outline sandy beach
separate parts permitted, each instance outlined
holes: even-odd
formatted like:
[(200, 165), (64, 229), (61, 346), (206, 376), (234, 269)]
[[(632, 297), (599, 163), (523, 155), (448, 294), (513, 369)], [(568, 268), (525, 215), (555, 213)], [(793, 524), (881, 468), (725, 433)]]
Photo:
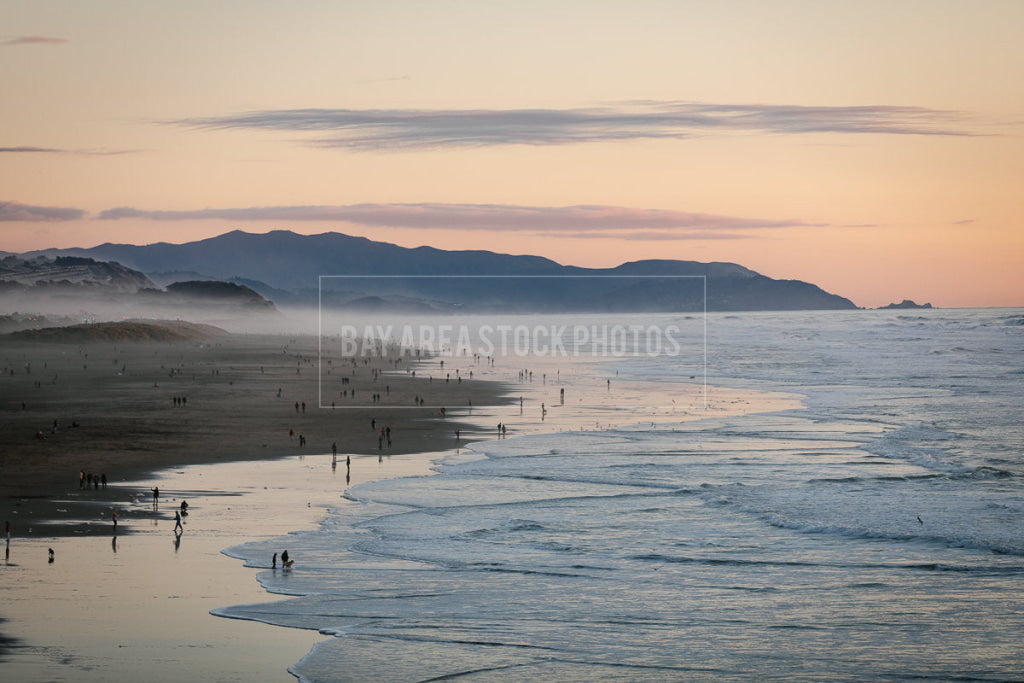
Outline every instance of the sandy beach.
[[(90, 496), (72, 496), (68, 517), (94, 518), (96, 510), (76, 510), (82, 505), (109, 509), (123, 501), (119, 492), (79, 479), (105, 476), (109, 484), (127, 482), (167, 468), (191, 464), (275, 458), (291, 455), (332, 452), (390, 455), (443, 450), (455, 445), (455, 430), (470, 439), (474, 428), (456, 421), (454, 409), (471, 403), (477, 407), (502, 402), (503, 386), (467, 379), (457, 382), (433, 381), (427, 361), (415, 366), (407, 359), (396, 365), (395, 358), (341, 359), (319, 354), (316, 337), (227, 335), (178, 343), (114, 341), (84, 343), (0, 338), (0, 443), (4, 443), (1, 459), (0, 504), (16, 535), (61, 533), (40, 524), (40, 517), (51, 518), (48, 502), (91, 488)], [(451, 417), (440, 418), (440, 407)]]
[[(265, 598), (249, 571), (220, 553), (227, 546), (315, 525), (348, 484), (370, 477), (399, 476), (426, 471), (430, 459), (412, 454), (441, 451), (471, 439), (476, 430), (445, 406), (501, 404), (502, 387), (494, 382), (432, 381), (428, 362), (396, 364), (395, 359), (340, 359), (318, 354), (317, 338), (221, 334), (182, 341), (86, 340), (50, 333), (38, 339), (0, 338), (0, 441), (5, 445), (0, 455), (0, 506), (12, 532), (6, 559), (0, 648), (26, 680), (118, 680), (131, 674), (150, 680), (289, 680), (285, 667), (308, 651), (316, 636), (210, 617), (210, 608)], [(176, 542), (173, 513), (183, 498), (191, 504), (185, 532)], [(355, 464), (346, 482), (345, 457)], [(335, 447), (341, 469), (330, 467)], [(151, 488), (162, 490), (154, 506)], [(111, 514), (119, 514), (116, 534)]]
[[(515, 367), (483, 368), (467, 359), (450, 360), (442, 376), (438, 360), (404, 366), (393, 359), (319, 358), (316, 338), (233, 335), (175, 343), (44, 343), (7, 339), (0, 343), (3, 453), (0, 503), (13, 531), (5, 572), (1, 633), (10, 638), (3, 665), (20, 680), (291, 680), (288, 671), (323, 635), (212, 616), (210, 609), (268, 601), (251, 568), (222, 554), (223, 549), (249, 541), (285, 537), (291, 531), (314, 528), (334, 506), (353, 504), (341, 497), (347, 487), (375, 479), (426, 474), (435, 458), (477, 438), (496, 438), (498, 422), (516, 433), (608, 428), (610, 419), (674, 421), (711, 415), (778, 410), (795, 405), (794, 397), (717, 389), (709, 397), (699, 383), (657, 396), (648, 387), (590, 377), (587, 368), (568, 368), (569, 399), (549, 377), (558, 377), (558, 365), (538, 369), (536, 380), (518, 381)], [(174, 515), (183, 499), (190, 503), (181, 534), (175, 532)], [(120, 512), (116, 533), (110, 515)]]

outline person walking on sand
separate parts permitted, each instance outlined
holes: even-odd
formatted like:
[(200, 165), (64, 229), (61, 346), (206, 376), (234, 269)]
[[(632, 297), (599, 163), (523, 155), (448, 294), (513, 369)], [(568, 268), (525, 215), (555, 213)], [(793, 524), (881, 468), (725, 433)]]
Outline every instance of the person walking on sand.
[(174, 529), (177, 533), (179, 530), (183, 532), (183, 527), (182, 525), (180, 512), (176, 511), (175, 514), (175, 527)]
[(119, 513), (117, 508), (112, 509), (112, 520), (115, 533), (117, 528), (118, 522)]

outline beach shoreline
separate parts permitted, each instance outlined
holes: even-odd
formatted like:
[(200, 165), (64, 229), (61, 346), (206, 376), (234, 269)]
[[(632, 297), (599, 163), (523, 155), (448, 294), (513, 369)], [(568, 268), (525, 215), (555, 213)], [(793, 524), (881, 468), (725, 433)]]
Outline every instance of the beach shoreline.
[[(4, 630), (13, 638), (2, 664), (12, 679), (72, 681), (146, 680), (277, 681), (292, 680), (289, 668), (325, 637), (305, 629), (285, 629), (217, 616), (213, 612), (228, 605), (268, 601), (256, 575), (260, 570), (283, 571), (280, 562), (271, 570), (271, 552), (258, 564), (245, 564), (224, 551), (240, 543), (266, 543), (276, 554), (288, 549), (289, 534), (316, 529), (333, 509), (351, 503), (342, 497), (348, 487), (367, 480), (427, 474), (437, 454), (412, 454), (378, 457), (343, 454), (339, 466), (332, 466), (332, 455), (321, 453), (268, 460), (204, 464), (171, 469), (147, 479), (127, 483), (130, 489), (142, 492), (126, 505), (117, 533), (107, 524), (105, 533), (14, 537), (10, 558), (4, 564)], [(182, 499), (190, 503), (180, 533), (174, 528)], [(302, 572), (304, 559), (293, 547), (294, 572)], [(146, 493), (157, 485), (162, 492), (155, 505)], [(46, 556), (50, 547), (56, 552), (53, 563)], [(345, 467), (345, 456), (350, 456), (351, 468)]]
[[(116, 672), (153, 680), (182, 680), (185, 659), (195, 660), (196, 648), (213, 653), (193, 676), (210, 680), (289, 680), (285, 667), (301, 658), (317, 638), (316, 634), (282, 634), (272, 628), (210, 616), (213, 608), (266, 598), (250, 569), (221, 552), (230, 546), (316, 526), (350, 483), (373, 477), (429, 472), (430, 455), (467, 442), (481, 431), (466, 419), (471, 412), (507, 402), (502, 384), (460, 378), (456, 383), (438, 380), (429, 360), (382, 358), (341, 359), (320, 354), (317, 337), (289, 335), (220, 335), (215, 338), (177, 342), (37, 342), (0, 337), (0, 440), (6, 445), (1, 454), (0, 504), (11, 531), (3, 571), (7, 571), (0, 657), (8, 671), (24, 672), (24, 679), (107, 680)], [(181, 627), (168, 633), (160, 619), (139, 623), (133, 633), (138, 646), (154, 654), (151, 660), (121, 643), (95, 637), (148, 603), (159, 613), (172, 606)], [(287, 501), (266, 500), (290, 475), (287, 463), (317, 462), (322, 481), (297, 481)], [(172, 544), (175, 562), (187, 557), (189, 568), (168, 578), (159, 559)], [(183, 534), (174, 534), (174, 513), (184, 498), (191, 504)], [(178, 583), (171, 600), (152, 598), (159, 585)], [(249, 665), (232, 662), (251, 648), (265, 654)], [(242, 500), (258, 524), (231, 516)], [(40, 612), (59, 618), (58, 639)], [(172, 483), (197, 472), (204, 485)], [(177, 662), (174, 672), (153, 669), (163, 659)], [(184, 631), (187, 635), (189, 652), (176, 655)], [(110, 607), (119, 595), (127, 601), (119, 608)], [(347, 458), (357, 467), (345, 477)], [(48, 549), (55, 550), (55, 562), (47, 562)], [(338, 454), (329, 474), (323, 467)]]
[[(315, 338), (235, 336), (227, 340), (184, 344), (0, 345), (5, 387), (0, 435), (12, 444), (0, 464), (12, 475), (0, 484), (6, 519), (12, 520), (14, 552), (2, 570), (9, 572), (2, 632), (17, 639), (4, 655), (5, 666), (31, 680), (43, 671), (54, 680), (104, 680), (137, 676), (152, 680), (290, 680), (287, 670), (327, 637), (213, 614), (232, 605), (261, 604), (285, 598), (265, 591), (252, 570), (271, 571), (271, 554), (285, 549), (288, 533), (319, 528), (334, 508), (355, 503), (342, 498), (349, 486), (385, 478), (429, 475), (434, 461), (479, 438), (499, 438), (510, 422), (513, 434), (600, 429), (650, 420), (667, 422), (734, 413), (787, 409), (799, 403), (793, 396), (755, 397), (754, 392), (714, 388), (709, 406), (707, 386), (678, 384), (672, 394), (652, 395), (649, 387), (631, 384), (568, 368), (557, 382), (547, 382), (543, 370), (516, 385), (514, 368), (485, 370), (468, 359), (449, 359), (442, 375), (439, 359), (397, 368), (394, 359), (332, 360), (330, 374), (317, 373)], [(229, 547), (267, 543), (266, 559), (245, 563), (225, 553)], [(175, 533), (174, 515), (183, 499), (190, 505), (182, 534)], [(52, 419), (57, 425), (41, 439), (31, 436)], [(353, 389), (368, 405), (345, 404)], [(157, 619), (138, 619), (138, 611), (164, 615)], [(55, 563), (45, 559), (49, 546), (56, 551)], [(116, 535), (110, 513), (120, 511)], [(93, 473), (92, 487), (78, 478)]]
[[(672, 410), (670, 398), (658, 409), (636, 406), (636, 412), (631, 412), (622, 404), (617, 405), (628, 417), (617, 425), (593, 422), (589, 428), (579, 422), (581, 413), (564, 404), (553, 404), (548, 410), (532, 418), (522, 415), (515, 425), (515, 437), (560, 433), (590, 433), (619, 428), (629, 431), (636, 428), (646, 429), (650, 418), (672, 432), (682, 423), (721, 419), (759, 413), (775, 413), (801, 407), (797, 395), (757, 391), (728, 389), (717, 387), (710, 405), (682, 414)], [(306, 579), (301, 571), (292, 576), (281, 570), (272, 571), (259, 559), (270, 554), (272, 549), (266, 542), (256, 541), (225, 549), (226, 553), (247, 567), (258, 570), (257, 579), (264, 591), (263, 599), (253, 603), (229, 605), (213, 610), (215, 615), (235, 621), (251, 621), (287, 631), (302, 627), (321, 634), (306, 655), (292, 664), (289, 670), (298, 677), (320, 648), (344, 647), (342, 633), (310, 626), (297, 627), (287, 618), (288, 606), (279, 614), (275, 606), (306, 595)], [(299, 535), (294, 545), (301, 549), (310, 536), (325, 533), (337, 523), (341, 523), (340, 533), (352, 521), (359, 525), (381, 513), (402, 512), (401, 508), (387, 512), (387, 502), (373, 502), (373, 495), (368, 499), (357, 490), (351, 499), (346, 493), (343, 505), (332, 507), (314, 530), (295, 531)], [(485, 458), (484, 452), (469, 444), (466, 448), (426, 454), (406, 460), (403, 474), (386, 473), (357, 483), (374, 483), (382, 478), (440, 476), (435, 465), (441, 462), (463, 462)], [(372, 556), (359, 559), (359, 552), (354, 550), (341, 567), (357, 568), (365, 562), (385, 573), (402, 564), (401, 560)], [(366, 661), (341, 677), (352, 676), (351, 680), (363, 680), (374, 675), (395, 677), (395, 672), (381, 670), (387, 663)], [(541, 385), (528, 392), (529, 403), (538, 408), (544, 390)], [(649, 388), (639, 393), (621, 386), (617, 390), (635, 399), (650, 395)], [(481, 419), (509, 419), (509, 411), (497, 409)], [(603, 412), (603, 407), (592, 405), (582, 412)], [(365, 506), (369, 503), (371, 510), (342, 509), (346, 506)], [(548, 385), (548, 391), (559, 392), (558, 385)], [(492, 432), (492, 439), (502, 439), (498, 432)], [(299, 580), (295, 588), (289, 588), (289, 582)], [(605, 383), (602, 378), (596, 385), (602, 389)], [(314, 577), (320, 567), (313, 566)], [(438, 483), (443, 490), (446, 481)], [(313, 557), (314, 564), (321, 559)], [(637, 419), (642, 413), (645, 419)]]
[(387, 358), (345, 359), (319, 356), (316, 337), (257, 335), (230, 335), (219, 338), (185, 343), (36, 343), (0, 338), (1, 387), (0, 440), (6, 445), (0, 457), (0, 504), (16, 535), (59, 535), (88, 533), (95, 520), (140, 493), (125, 490), (123, 483), (146, 478), (164, 470), (196, 464), (271, 459), (336, 450), (340, 453), (392, 455), (440, 451), (455, 445), (455, 429), (463, 443), (476, 432), (472, 422), (462, 421), (467, 403), (479, 407), (507, 402), (504, 385), (484, 381), (434, 382), (427, 361), (399, 363)]

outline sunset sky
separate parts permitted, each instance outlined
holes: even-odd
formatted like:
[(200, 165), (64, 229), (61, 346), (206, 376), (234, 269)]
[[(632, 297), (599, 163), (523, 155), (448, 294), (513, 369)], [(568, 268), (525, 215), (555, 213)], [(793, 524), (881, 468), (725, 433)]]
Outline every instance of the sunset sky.
[(909, 298), (945, 307), (1024, 305), (1024, 4), (1021, 0), (743, 1), (628, 0), (469, 1), (0, 0), (0, 251), (119, 243), (185, 242), (239, 229), (255, 233), (284, 228), (308, 234), (336, 231), (404, 245), (539, 254), (567, 264), (602, 267), (647, 257), (736, 262), (773, 277), (803, 279), (869, 307)]

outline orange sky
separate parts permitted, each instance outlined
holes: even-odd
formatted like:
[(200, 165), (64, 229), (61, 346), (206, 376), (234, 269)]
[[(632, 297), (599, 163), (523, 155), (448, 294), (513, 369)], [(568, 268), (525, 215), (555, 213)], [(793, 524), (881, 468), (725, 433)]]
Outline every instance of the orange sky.
[(402, 244), (540, 254), (571, 265), (606, 266), (646, 258), (734, 261), (773, 277), (806, 279), (867, 307), (907, 298), (948, 306), (1024, 306), (1024, 137), (1024, 2), (974, 2), (690, 2), (670, 0), (487, 3), (467, 2), (182, 2), (37, 0), (5, 3), (0, 36), (0, 250), (15, 251), (115, 242), (189, 241), (240, 228), (254, 233), (283, 228), (309, 234), (334, 230)]

